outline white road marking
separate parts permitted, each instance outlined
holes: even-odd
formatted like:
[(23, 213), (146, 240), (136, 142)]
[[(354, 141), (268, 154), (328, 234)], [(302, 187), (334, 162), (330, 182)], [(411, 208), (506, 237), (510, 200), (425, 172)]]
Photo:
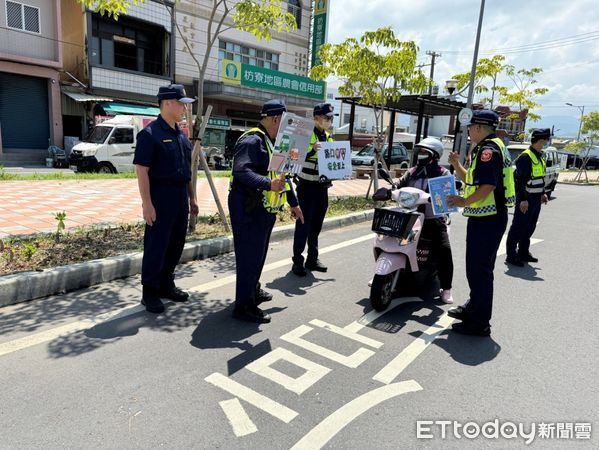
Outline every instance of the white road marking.
[(391, 361), (376, 374), (373, 377), (374, 380), (387, 384), (393, 382), (409, 364), (415, 360), (454, 320), (446, 314), (443, 314), (433, 325), (426, 330)]
[(238, 437), (242, 437), (254, 433), (259, 430), (247, 414), (238, 398), (231, 399), (219, 402), (219, 403), (232, 427), (234, 434)]
[[(245, 366), (245, 368), (276, 383), (293, 392), (299, 395), (317, 382), (331, 371), (331, 369), (302, 357), (284, 348), (278, 347), (260, 358)], [(271, 367), (276, 362), (282, 360), (287, 361), (292, 364), (305, 370), (305, 373), (296, 378), (287, 375)]]
[(326, 358), (350, 368), (356, 368), (369, 358), (374, 355), (374, 351), (361, 347), (349, 356), (343, 355), (327, 348), (303, 339), (302, 337), (314, 329), (305, 325), (300, 325), (300, 326), (282, 336), (281, 339), (305, 349), (311, 352)]
[(347, 425), (362, 414), (386, 400), (393, 398), (406, 393), (419, 391), (423, 389), (420, 384), (413, 380), (410, 380), (388, 385), (372, 390), (349, 402), (330, 415), (317, 425), (292, 447), (292, 450), (312, 450), (321, 448)]
[(374, 348), (379, 348), (383, 346), (383, 343), (379, 341), (363, 336), (351, 331), (346, 328), (341, 328), (318, 319), (310, 320), (310, 324), (318, 327), (323, 328), (347, 338), (351, 339)]
[(297, 412), (237, 382), (226, 376), (219, 373), (214, 373), (205, 378), (206, 381), (253, 405), (258, 408), (285, 423), (288, 423), (295, 418), (298, 414)]
[[(98, 324), (126, 317), (143, 311), (146, 309), (141, 305), (123, 307), (119, 309), (87, 319), (82, 319), (77, 321), (10, 341), (0, 343), (0, 357), (18, 351), (53, 340), (61, 336), (88, 329)], [(195, 286), (188, 290), (191, 292), (206, 292), (235, 282), (235, 275), (220, 278), (220, 279)], [(370, 233), (366, 235), (326, 247), (319, 251), (320, 254), (324, 254), (338, 250), (373, 238), (373, 234)], [(289, 258), (265, 265), (262, 273), (277, 269), (286, 266), (290, 264)]]
[(406, 303), (415, 302), (422, 302), (423, 300), (419, 298), (415, 297), (405, 297), (401, 298), (397, 298), (392, 300), (388, 308), (384, 311), (380, 311), (372, 310), (367, 313), (359, 319), (344, 327), (345, 330), (354, 333), (358, 333), (362, 329), (379, 318), (383, 315), (389, 312), (396, 307)]

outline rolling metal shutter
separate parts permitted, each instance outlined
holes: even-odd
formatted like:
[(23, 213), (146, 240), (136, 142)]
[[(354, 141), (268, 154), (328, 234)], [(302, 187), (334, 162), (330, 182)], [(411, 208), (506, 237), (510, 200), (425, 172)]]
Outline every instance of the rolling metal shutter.
[(43, 149), (48, 148), (50, 135), (47, 79), (6, 73), (0, 73), (0, 123), (3, 149)]

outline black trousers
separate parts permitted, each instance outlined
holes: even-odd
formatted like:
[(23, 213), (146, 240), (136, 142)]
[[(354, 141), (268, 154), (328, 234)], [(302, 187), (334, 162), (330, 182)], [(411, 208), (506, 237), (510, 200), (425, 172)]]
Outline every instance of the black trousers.
[(447, 226), (444, 219), (436, 219), (425, 219), (421, 235), (421, 237), (432, 241), (431, 251), (437, 256), (437, 269), (440, 285), (442, 289), (451, 289), (454, 269), (451, 247), (449, 237), (447, 230)]
[(304, 258), (302, 254), (308, 244), (307, 261), (315, 261), (318, 257), (318, 239), (328, 207), (328, 185), (324, 184), (304, 182), (300, 181), (297, 191), (298, 202), (304, 217), (304, 224), (297, 220), (295, 226), (293, 249), (293, 262), (299, 264), (303, 264)]
[(541, 203), (542, 194), (537, 195), (528, 195), (528, 209), (526, 214), (521, 212), (519, 206), (521, 200), (517, 199), (512, 223), (507, 238), (506, 246), (507, 256), (513, 258), (518, 256), (525, 257), (529, 255), (530, 240), (536, 228), (541, 208)]
[(246, 195), (240, 189), (232, 189), (229, 194), (228, 203), (233, 235), (236, 266), (236, 282), (235, 309), (242, 309), (255, 307), (255, 299), (256, 291), (259, 287), (259, 281), (266, 258), (271, 234), (277, 215), (267, 212), (261, 204), (254, 204), (250, 211), (247, 207)]
[(146, 224), (144, 236), (144, 252), (142, 262), (142, 284), (145, 288), (153, 290), (167, 290), (174, 287), (174, 271), (183, 251), (188, 224), (189, 206), (189, 199), (186, 185), (177, 185), (175, 186), (151, 186), (151, 199), (156, 212), (156, 220), (152, 226)]
[(501, 214), (481, 217), (469, 217), (467, 224), (466, 263), (466, 274), (470, 289), (470, 299), (465, 307), (466, 315), (466, 321), (477, 327), (484, 327), (488, 326), (492, 315), (494, 271), (497, 252), (502, 238), (507, 226), (507, 212)]

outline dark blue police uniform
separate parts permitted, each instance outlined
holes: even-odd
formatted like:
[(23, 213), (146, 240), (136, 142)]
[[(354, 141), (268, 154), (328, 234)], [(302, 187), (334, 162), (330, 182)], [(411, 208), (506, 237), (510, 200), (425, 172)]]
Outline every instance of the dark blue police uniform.
[[(483, 330), (488, 328), (492, 313), (494, 275), (493, 273), (498, 249), (503, 235), (507, 226), (508, 216), (504, 191), (503, 174), (503, 161), (501, 149), (489, 139), (496, 138), (495, 134), (491, 134), (475, 147), (472, 154), (472, 159), (476, 158), (476, 164), (473, 176), (474, 184), (479, 186), (485, 184), (496, 186), (493, 193), (497, 210), (496, 214), (478, 217), (469, 217), (467, 222), (466, 273), (470, 289), (470, 300), (464, 308), (466, 312), (465, 322), (474, 329)], [(483, 160), (482, 155), (485, 150), (492, 151), (490, 161), (487, 155)]]
[(146, 224), (144, 238), (144, 252), (142, 266), (142, 283), (145, 291), (165, 292), (174, 289), (174, 270), (181, 256), (184, 245), (188, 222), (189, 206), (188, 184), (191, 179), (191, 160), (192, 144), (177, 126), (174, 130), (160, 115), (156, 120), (138, 133), (134, 160), (134, 164), (149, 167), (150, 191), (152, 202), (156, 212), (156, 220), (152, 226)]
[[(261, 290), (259, 281), (267, 254), (270, 237), (276, 218), (276, 213), (267, 211), (263, 202), (263, 191), (271, 191), (271, 182), (267, 170), (270, 160), (266, 139), (270, 139), (265, 128), (261, 124), (258, 128), (265, 133), (254, 132), (241, 137), (236, 144), (234, 154), (231, 186), (228, 199), (228, 204), (233, 234), (236, 265), (236, 288), (234, 317), (257, 322), (266, 322), (270, 319), (256, 307), (263, 300), (263, 296), (268, 295)], [(263, 107), (263, 116), (281, 115), (285, 111), (283, 103), (276, 101), (269, 101)], [(295, 195), (292, 190), (287, 193), (287, 200), (290, 206), (294, 207), (298, 205)]]

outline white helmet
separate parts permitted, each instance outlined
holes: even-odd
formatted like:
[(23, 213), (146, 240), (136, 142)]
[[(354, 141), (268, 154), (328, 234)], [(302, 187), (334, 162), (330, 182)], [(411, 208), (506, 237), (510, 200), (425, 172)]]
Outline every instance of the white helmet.
[(434, 159), (439, 159), (442, 157), (444, 149), (442, 142), (438, 139), (433, 137), (428, 137), (415, 144), (415, 147), (426, 148), (424, 149), (430, 150), (433, 154)]

